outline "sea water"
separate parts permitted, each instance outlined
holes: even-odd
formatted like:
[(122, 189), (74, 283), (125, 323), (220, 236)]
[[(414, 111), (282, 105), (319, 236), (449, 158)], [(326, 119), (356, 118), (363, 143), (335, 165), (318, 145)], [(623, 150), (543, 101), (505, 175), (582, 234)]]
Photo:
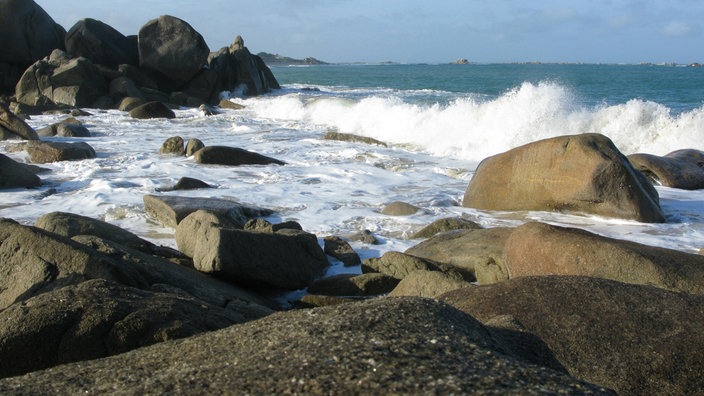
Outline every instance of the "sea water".
[[(242, 110), (223, 110), (219, 115), (205, 116), (196, 109), (177, 109), (175, 119), (136, 120), (121, 111), (86, 109), (94, 115), (80, 118), (93, 135), (89, 138), (48, 138), (57, 141), (85, 141), (96, 149), (97, 159), (44, 164), (52, 171), (41, 175), (44, 184), (39, 188), (0, 191), (0, 215), (27, 224), (52, 211), (65, 211), (98, 218), (123, 227), (158, 244), (175, 247), (172, 229), (164, 227), (145, 214), (142, 198), (146, 193), (225, 198), (276, 210), (270, 221), (294, 220), (319, 237), (351, 234), (369, 229), (380, 241), (379, 245), (351, 242), (362, 258), (377, 257), (388, 251), (402, 251), (420, 241), (409, 238), (419, 229), (440, 217), (463, 216), (486, 227), (517, 226), (529, 220), (582, 228), (603, 235), (695, 253), (704, 246), (704, 192), (657, 187), (667, 223), (653, 224), (581, 214), (541, 212), (493, 212), (461, 207), (462, 196), (480, 160), (534, 140), (561, 135), (594, 132), (609, 136), (624, 154), (640, 152), (662, 155), (684, 147), (704, 150), (704, 68), (648, 65), (562, 65), (504, 64), (496, 65), (333, 65), (271, 68), (283, 88), (261, 97), (243, 98), (227, 92), (222, 95), (247, 107)], [(286, 166), (248, 166), (232, 167), (196, 164), (192, 158), (156, 154), (164, 140), (177, 135), (186, 139), (197, 138), (208, 144), (240, 147), (285, 161)], [(327, 131), (358, 134), (386, 142), (389, 146), (322, 140)], [(401, 200), (422, 208), (416, 215), (398, 217), (381, 214), (384, 205)], [(216, 188), (161, 193), (185, 176), (203, 180)], [(32, 127), (40, 128), (66, 118), (59, 115), (40, 115), (27, 120)], [(334, 262), (328, 274), (360, 271)], [(16, 160), (25, 161), (26, 153), (8, 153)], [(6, 153), (6, 142), (0, 142), (0, 152)]]

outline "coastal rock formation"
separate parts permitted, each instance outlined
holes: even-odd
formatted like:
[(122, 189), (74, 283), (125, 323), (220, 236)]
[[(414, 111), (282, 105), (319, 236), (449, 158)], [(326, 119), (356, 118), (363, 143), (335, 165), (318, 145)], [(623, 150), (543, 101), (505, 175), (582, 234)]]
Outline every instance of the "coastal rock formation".
[(669, 187), (682, 189), (693, 190), (704, 188), (704, 152), (693, 149), (683, 149), (672, 152), (662, 157), (643, 153), (629, 155), (628, 158), (635, 168), (639, 170), (655, 183)]
[(340, 261), (346, 266), (355, 266), (361, 264), (361, 259), (348, 242), (340, 237), (334, 236), (329, 236), (324, 238), (324, 251), (327, 255), (331, 256)]
[(244, 205), (240, 203), (230, 200), (215, 198), (208, 198), (186, 197), (162, 195), (161, 196), (151, 195), (145, 195), (143, 199), (146, 213), (154, 218), (166, 226), (175, 228), (185, 217), (198, 210), (203, 210), (227, 217), (241, 228), (249, 219), (271, 215), (273, 211), (267, 209)]
[(66, 51), (76, 57), (84, 57), (90, 59), (94, 64), (101, 65), (112, 68), (116, 68), (122, 64), (138, 65), (138, 57), (137, 42), (136, 37), (128, 38), (110, 26), (101, 21), (90, 18), (86, 18), (78, 21), (66, 34), (65, 39)]
[(471, 315), (486, 324), (494, 318), (509, 315), (529, 332), (542, 339), (569, 373), (577, 378), (613, 389), (621, 395), (692, 394), (704, 388), (704, 377), (695, 374), (704, 366), (704, 324), (703, 297), (668, 291), (650, 286), (626, 284), (605, 279), (569, 276), (522, 277), (493, 285), (465, 288), (442, 295), (440, 299)]
[(138, 34), (139, 61), (140, 67), (146, 70), (157, 73), (166, 77), (177, 85), (181, 85), (191, 80), (206, 63), (210, 51), (202, 36), (186, 22), (173, 16), (163, 15), (147, 22), (140, 30)]
[(182, 137), (178, 136), (173, 136), (164, 141), (158, 152), (160, 154), (173, 154), (181, 156), (185, 154), (184, 141)]
[(129, 111), (129, 116), (135, 118), (139, 119), (143, 119), (162, 118), (171, 119), (175, 118), (175, 113), (167, 106), (163, 103), (159, 101), (151, 101), (138, 106)]
[(622, 282), (655, 286), (664, 289), (692, 294), (704, 294), (704, 256), (674, 250), (644, 245), (632, 242), (604, 237), (583, 230), (531, 222), (516, 228), (507, 239), (504, 250), (504, 259), (510, 278), (538, 275), (579, 275), (610, 279)]
[(446, 264), (398, 252), (391, 251), (385, 253), (379, 258), (372, 258), (365, 260), (362, 265), (362, 273), (381, 273), (398, 280), (402, 280), (414, 272), (420, 270), (437, 272), (442, 273), (455, 280), (463, 280), (474, 281), (473, 274), (465, 272)]
[(65, 137), (91, 137), (90, 132), (80, 121), (75, 118), (71, 117), (60, 122), (52, 124), (37, 131), (37, 135), (44, 137), (58, 136)]
[(54, 49), (62, 49), (64, 45), (65, 30), (59, 25), (39, 6), (33, 0), (6, 0), (0, 2), (0, 36), (4, 40), (0, 40), (0, 68), (3, 72), (0, 81), (0, 93), (12, 92), (18, 79), (29, 65), (46, 56)]
[(80, 160), (96, 158), (96, 152), (90, 145), (84, 142), (77, 142), (73, 143), (63, 142), (53, 142), (35, 140), (7, 147), (8, 151), (20, 151), (25, 150), (28, 154), (29, 161), (33, 163), (45, 163)]
[(249, 165), (285, 165), (285, 162), (240, 148), (223, 146), (207, 146), (197, 151), (193, 155), (195, 161), (202, 164), (208, 164), (234, 166)]
[(233, 326), (196, 337), (163, 343), (107, 358), (62, 366), (23, 377), (8, 378), (0, 381), (0, 392), (51, 393), (82, 393), (87, 390), (98, 393), (169, 393), (200, 393), (206, 390), (235, 390), (242, 393), (354, 394), (361, 393), (435, 394), (492, 393), (614, 394), (610, 391), (577, 380), (562, 372), (536, 365), (507, 351), (492, 331), (468, 315), (437, 301), (414, 298), (383, 298), (371, 301), (310, 310), (296, 310), (275, 314), (261, 320)]
[(480, 209), (516, 211), (523, 210), (554, 211), (574, 211), (647, 222), (665, 222), (665, 217), (660, 207), (658, 193), (642, 174), (633, 168), (627, 159), (606, 136), (598, 134), (583, 134), (551, 138), (531, 143), (485, 159), (479, 165), (465, 192), (462, 206)]
[(32, 128), (23, 120), (11, 111), (8, 106), (3, 103), (0, 103), (0, 140), (15, 139), (35, 140), (39, 140), (39, 137), (36, 131)]
[(40, 178), (33, 172), (29, 168), (26, 164), (20, 163), (15, 161), (11, 158), (3, 154), (0, 154), (0, 189), (19, 188), (28, 188), (37, 187), (42, 184)]

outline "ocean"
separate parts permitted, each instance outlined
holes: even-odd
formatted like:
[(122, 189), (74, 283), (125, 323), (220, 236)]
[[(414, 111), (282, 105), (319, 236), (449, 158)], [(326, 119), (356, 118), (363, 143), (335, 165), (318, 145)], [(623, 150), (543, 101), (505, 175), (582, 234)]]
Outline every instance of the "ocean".
[[(561, 135), (595, 132), (609, 136), (625, 155), (639, 152), (660, 155), (682, 148), (704, 149), (704, 68), (665, 65), (494, 64), (446, 65), (353, 64), (271, 68), (283, 89), (259, 97), (245, 98), (226, 92), (230, 100), (247, 106), (242, 110), (224, 110), (216, 116), (204, 116), (196, 109), (176, 110), (177, 119), (137, 120), (118, 110), (86, 109), (94, 115), (80, 118), (94, 136), (87, 138), (49, 138), (58, 141), (86, 141), (98, 151), (97, 159), (41, 165), (52, 170), (42, 176), (42, 188), (0, 191), (0, 215), (31, 225), (40, 216), (51, 211), (66, 211), (102, 219), (127, 229), (158, 244), (175, 247), (172, 231), (146, 216), (141, 198), (146, 194), (158, 194), (184, 176), (200, 179), (217, 188), (163, 193), (177, 195), (226, 198), (276, 210), (270, 221), (294, 220), (319, 237), (350, 234), (368, 229), (382, 242), (378, 245), (351, 243), (362, 258), (377, 257), (388, 251), (403, 251), (419, 242), (409, 236), (435, 219), (461, 215), (486, 227), (515, 226), (530, 220), (586, 229), (607, 236), (691, 252), (704, 248), (704, 192), (657, 187), (668, 223), (653, 224), (574, 213), (524, 212), (492, 212), (460, 207), (462, 196), (479, 162), (484, 158), (539, 139)], [(157, 151), (166, 138), (176, 136), (201, 139), (206, 145), (225, 145), (243, 148), (285, 161), (288, 165), (228, 167), (196, 164), (191, 158), (158, 155)], [(327, 131), (358, 134), (387, 142), (389, 146), (322, 140)], [(392, 201), (403, 201), (422, 208), (416, 215), (399, 217), (383, 215), (380, 210)], [(40, 128), (66, 118), (60, 115), (40, 115), (27, 120), (32, 127)], [(346, 268), (334, 262), (328, 273), (359, 272), (359, 267)], [(17, 160), (25, 161), (26, 153), (8, 153)], [(6, 153), (6, 142), (0, 142), (0, 152)]]

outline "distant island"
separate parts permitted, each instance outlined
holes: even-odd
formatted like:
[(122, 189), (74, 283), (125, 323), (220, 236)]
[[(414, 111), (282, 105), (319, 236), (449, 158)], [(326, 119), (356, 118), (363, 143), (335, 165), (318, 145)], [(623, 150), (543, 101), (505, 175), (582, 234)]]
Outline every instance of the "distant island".
[(303, 59), (296, 59), (289, 57), (282, 56), (277, 54), (273, 54), (265, 52), (261, 52), (257, 54), (267, 65), (272, 66), (279, 66), (302, 65), (325, 65), (329, 63), (317, 59), (312, 57), (307, 57)]

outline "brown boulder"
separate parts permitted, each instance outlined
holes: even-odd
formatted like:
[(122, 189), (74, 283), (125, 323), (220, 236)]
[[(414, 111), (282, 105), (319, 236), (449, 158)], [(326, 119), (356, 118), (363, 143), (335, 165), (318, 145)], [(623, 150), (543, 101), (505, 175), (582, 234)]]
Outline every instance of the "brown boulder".
[(692, 149), (685, 149), (672, 152), (662, 157), (653, 155), (640, 153), (629, 155), (628, 158), (635, 168), (639, 170), (655, 183), (674, 188), (692, 190), (704, 188), (704, 152)]
[(561, 227), (540, 223), (527, 223), (515, 229), (507, 239), (504, 251), (504, 257), (510, 278), (539, 275), (581, 275), (614, 280), (627, 283), (650, 285), (669, 290), (695, 294), (704, 294), (704, 256), (674, 250), (644, 245), (632, 242), (604, 237), (579, 229)]
[(27, 151), (29, 157), (29, 161), (33, 163), (49, 163), (54, 162), (80, 160), (96, 158), (96, 153), (90, 145), (84, 142), (78, 142), (72, 143), (64, 142), (30, 141), (20, 146), (17, 146), (18, 149), (22, 149)]
[(407, 276), (415, 271), (420, 270), (434, 271), (441, 272), (456, 280), (464, 280), (473, 281), (473, 274), (467, 272), (463, 272), (462, 270), (446, 264), (408, 254), (391, 251), (386, 253), (379, 258), (372, 258), (364, 260), (362, 267), (363, 273), (373, 273), (378, 272), (392, 277), (398, 280), (402, 280)]
[(165, 140), (161, 147), (159, 149), (158, 154), (173, 154), (181, 156), (185, 154), (184, 141), (182, 137), (178, 136), (174, 136)]
[(6, 104), (0, 102), (0, 140), (13, 139), (39, 140), (39, 137), (36, 131), (32, 128), (22, 119), (13, 113)]
[(129, 116), (134, 118), (141, 119), (164, 118), (168, 119), (172, 119), (176, 117), (174, 112), (167, 106), (163, 103), (159, 101), (151, 101), (138, 106), (129, 111)]
[(230, 166), (253, 165), (285, 165), (285, 162), (269, 157), (240, 148), (223, 146), (208, 146), (199, 150), (193, 154), (194, 159), (197, 163), (206, 164), (226, 165)]
[(391, 216), (407, 216), (415, 214), (422, 209), (411, 204), (404, 202), (398, 201), (394, 201), (384, 206), (381, 212), (383, 214)]
[(453, 217), (451, 218), (444, 218), (435, 221), (418, 231), (413, 236), (414, 239), (425, 238), (429, 238), (439, 233), (456, 230), (477, 229), (483, 228), (480, 225), (473, 221), (458, 217)]
[(647, 222), (665, 222), (665, 217), (660, 207), (658, 193), (642, 174), (633, 168), (627, 159), (606, 136), (598, 134), (583, 134), (551, 138), (531, 143), (485, 159), (480, 163), (465, 192), (462, 206), (487, 210), (522, 211), (526, 210), (549, 211), (574, 211)]
[(361, 260), (359, 256), (347, 241), (337, 236), (329, 236), (324, 238), (324, 250), (327, 255), (331, 256), (340, 261), (346, 266), (355, 266), (361, 264)]
[(14, 161), (12, 158), (0, 153), (0, 189), (19, 188), (29, 188), (41, 186), (41, 179), (25, 164)]
[(465, 288), (442, 295), (440, 299), (475, 317), (484, 323), (500, 315), (510, 315), (520, 322), (526, 330), (541, 338), (549, 347), (562, 365), (575, 377), (616, 390), (620, 395), (697, 394), (704, 386), (704, 377), (698, 375), (704, 365), (704, 297), (671, 292), (648, 286), (626, 284), (604, 279), (581, 277), (546, 276), (518, 278), (492, 285)]
[(241, 228), (250, 218), (264, 217), (273, 214), (273, 211), (252, 206), (247, 206), (237, 202), (225, 199), (213, 198), (184, 197), (163, 195), (159, 196), (153, 195), (145, 195), (143, 198), (146, 213), (156, 219), (166, 226), (175, 228), (186, 216), (198, 210), (203, 210), (215, 213), (222, 216), (228, 217)]
[(474, 286), (472, 283), (461, 280), (438, 271), (417, 270), (412, 272), (402, 279), (398, 284), (389, 294), (389, 296), (413, 296), (431, 298), (435, 298), (444, 293), (461, 288)]

